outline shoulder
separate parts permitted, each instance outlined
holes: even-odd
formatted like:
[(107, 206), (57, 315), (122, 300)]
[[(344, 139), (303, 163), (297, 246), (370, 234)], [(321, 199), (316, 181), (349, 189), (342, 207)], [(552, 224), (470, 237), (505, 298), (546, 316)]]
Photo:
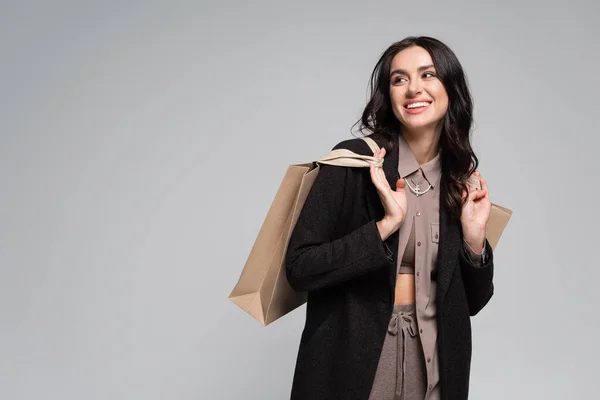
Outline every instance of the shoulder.
[[(336, 183), (341, 185), (345, 184), (346, 187), (355, 187), (357, 179), (362, 179), (364, 171), (368, 172), (368, 168), (352, 168), (327, 164), (321, 164), (321, 171), (319, 174), (317, 179), (321, 181), (326, 181), (332, 189)], [(344, 140), (336, 144), (331, 150), (345, 149), (361, 155), (371, 155), (373, 154), (370, 148), (366, 142), (360, 138), (353, 138)]]
[(351, 151), (357, 154), (364, 155), (373, 155), (371, 150), (365, 141), (360, 138), (354, 138), (352, 139), (348, 139), (340, 142), (333, 147), (332, 150), (342, 149), (346, 149)]

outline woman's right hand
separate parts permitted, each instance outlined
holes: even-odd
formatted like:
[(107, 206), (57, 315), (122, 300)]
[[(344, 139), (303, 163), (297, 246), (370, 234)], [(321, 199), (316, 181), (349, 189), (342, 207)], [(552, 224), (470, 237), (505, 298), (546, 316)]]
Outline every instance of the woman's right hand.
[[(404, 189), (406, 184), (404, 179), (399, 179), (396, 183), (396, 190), (392, 190), (386, 178), (382, 167), (377, 167), (371, 164), (370, 169), (370, 173), (371, 179), (375, 186), (385, 211), (383, 219), (376, 224), (383, 241), (398, 229), (405, 218), (407, 213), (407, 197)], [(384, 158), (386, 152), (385, 147), (373, 154), (378, 158)]]

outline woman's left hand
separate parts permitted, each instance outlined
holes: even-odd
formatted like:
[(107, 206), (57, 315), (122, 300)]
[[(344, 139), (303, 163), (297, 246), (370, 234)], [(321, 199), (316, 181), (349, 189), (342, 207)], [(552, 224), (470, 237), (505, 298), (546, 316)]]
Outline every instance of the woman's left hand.
[(466, 195), (468, 197), (466, 202), (462, 209), (461, 217), (461, 221), (464, 239), (475, 252), (480, 253), (483, 249), (485, 242), (485, 238), (487, 222), (489, 218), (491, 210), (491, 203), (486, 182), (477, 170), (474, 175), (480, 177), (481, 189), (478, 190), (468, 185), (469, 193), (463, 192), (463, 200)]

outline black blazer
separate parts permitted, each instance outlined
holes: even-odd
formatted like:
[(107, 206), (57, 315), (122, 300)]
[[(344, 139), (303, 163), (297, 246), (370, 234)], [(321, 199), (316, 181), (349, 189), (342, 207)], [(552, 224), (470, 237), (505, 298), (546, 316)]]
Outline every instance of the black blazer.
[[(305, 326), (301, 337), (291, 393), (292, 400), (344, 399), (368, 400), (393, 307), (399, 232), (393, 234), (383, 243), (375, 223), (384, 216), (383, 207), (372, 182), (367, 168), (352, 168), (323, 165), (311, 189), (289, 241), (285, 262), (287, 279), (295, 290), (308, 292)], [(451, 219), (444, 202), (440, 200), (440, 233), (438, 254), (437, 299), (438, 346), (442, 400), (463, 400), (468, 398), (471, 351), (471, 333), (470, 316), (477, 314), (487, 303), (493, 294), (493, 252), (486, 240), (487, 263), (478, 268), (473, 265), (464, 249), (460, 220)], [(383, 167), (388, 181), (393, 189), (398, 178), (398, 144), (397, 137), (392, 150), (386, 154)], [(333, 149), (344, 148), (360, 154), (373, 155), (366, 143), (360, 139), (350, 139), (337, 144)], [(442, 168), (442, 191), (446, 179)]]

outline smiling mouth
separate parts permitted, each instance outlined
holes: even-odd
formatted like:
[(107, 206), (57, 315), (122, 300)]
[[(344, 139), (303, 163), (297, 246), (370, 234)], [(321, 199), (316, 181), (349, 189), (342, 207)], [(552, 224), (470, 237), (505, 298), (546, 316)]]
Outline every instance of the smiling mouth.
[(429, 106), (432, 103), (428, 102), (419, 102), (415, 103), (412, 103), (405, 106), (404, 106), (407, 110), (411, 110), (424, 108)]

